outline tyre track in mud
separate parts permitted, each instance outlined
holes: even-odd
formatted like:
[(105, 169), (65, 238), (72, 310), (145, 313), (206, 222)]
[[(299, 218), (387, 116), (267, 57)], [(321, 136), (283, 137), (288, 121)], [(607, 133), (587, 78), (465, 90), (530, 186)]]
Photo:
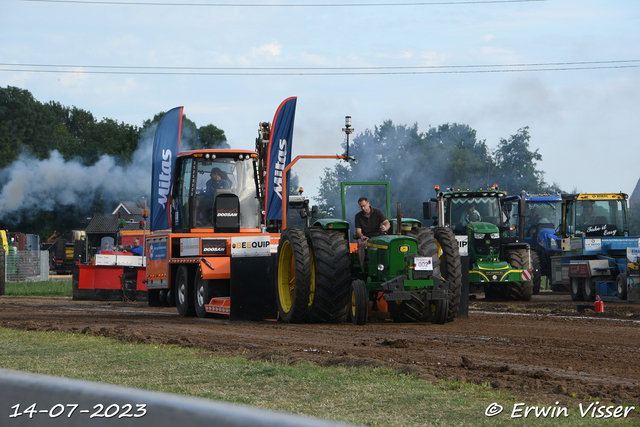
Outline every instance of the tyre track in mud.
[(74, 301), (63, 298), (0, 297), (0, 326), (39, 331), (49, 330), (97, 335), (128, 341), (172, 344), (203, 349), (210, 355), (243, 356), (253, 360), (265, 360), (290, 364), (310, 360), (322, 366), (356, 366), (389, 367), (428, 381), (451, 380), (468, 381), (512, 392), (534, 401), (567, 403), (572, 399), (598, 398), (616, 403), (640, 404), (640, 370), (634, 369), (640, 361), (640, 333), (638, 329), (640, 306), (626, 303), (607, 303), (605, 313), (577, 312), (568, 295), (535, 296), (531, 302), (497, 302), (481, 299), (472, 301), (469, 317), (443, 325), (421, 324), (399, 324), (387, 321), (370, 322), (362, 326), (355, 326), (350, 323), (332, 324), (286, 324), (273, 321), (249, 322), (231, 322), (223, 318), (210, 319), (180, 318), (174, 308), (150, 308), (139, 302)]

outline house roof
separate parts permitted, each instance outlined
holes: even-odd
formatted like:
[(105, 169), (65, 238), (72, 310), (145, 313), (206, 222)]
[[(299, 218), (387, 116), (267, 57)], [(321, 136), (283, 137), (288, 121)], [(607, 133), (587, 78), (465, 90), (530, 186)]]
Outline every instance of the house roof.
[(121, 213), (122, 214), (137, 214), (142, 215), (143, 209), (138, 203), (131, 201), (121, 201), (120, 203), (112, 213), (113, 214)]
[(639, 179), (634, 190), (631, 195), (629, 199), (629, 202), (640, 202), (640, 179)]
[[(119, 219), (117, 214), (105, 214), (95, 213), (92, 219), (84, 231), (88, 234), (91, 233), (114, 233), (120, 230), (140, 230), (139, 223), (143, 218), (142, 213), (138, 214), (121, 214)], [(124, 228), (120, 229), (118, 228), (119, 220), (121, 219), (125, 220)]]

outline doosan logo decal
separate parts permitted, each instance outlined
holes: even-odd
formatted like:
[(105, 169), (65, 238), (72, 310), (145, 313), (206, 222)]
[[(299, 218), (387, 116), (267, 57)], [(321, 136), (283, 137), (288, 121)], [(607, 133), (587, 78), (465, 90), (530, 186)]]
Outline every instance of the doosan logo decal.
[(202, 239), (202, 250), (203, 254), (227, 254), (227, 239)]
[(220, 217), (237, 217), (238, 215), (238, 211), (236, 210), (220, 210), (217, 212), (217, 216)]

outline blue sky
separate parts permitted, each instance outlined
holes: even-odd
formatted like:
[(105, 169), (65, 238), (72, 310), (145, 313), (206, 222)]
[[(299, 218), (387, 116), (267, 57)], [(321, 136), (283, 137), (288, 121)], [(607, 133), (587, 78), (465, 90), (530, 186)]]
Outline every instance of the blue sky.
[[(176, 1), (93, 1), (79, 2), (0, 0), (0, 85), (27, 89), (41, 102), (55, 101), (92, 112), (99, 120), (104, 117), (139, 126), (159, 112), (183, 105), (185, 114), (199, 126), (211, 123), (224, 130), (232, 148), (253, 149), (260, 121), (271, 121), (279, 102), (290, 96), (298, 96), (293, 154), (340, 154), (345, 115), (351, 115), (356, 134), (390, 119), (397, 124), (417, 124), (424, 132), (431, 126), (457, 122), (470, 125), (491, 149), (525, 125), (530, 128), (532, 150), (539, 149), (546, 181), (558, 183), (565, 191), (632, 192), (640, 176), (638, 121), (640, 117), (640, 1), (571, 0), (527, 1), (464, 1), (348, 2), (326, 0)], [(303, 160), (293, 167), (308, 195), (315, 196), (322, 170), (335, 162)]]

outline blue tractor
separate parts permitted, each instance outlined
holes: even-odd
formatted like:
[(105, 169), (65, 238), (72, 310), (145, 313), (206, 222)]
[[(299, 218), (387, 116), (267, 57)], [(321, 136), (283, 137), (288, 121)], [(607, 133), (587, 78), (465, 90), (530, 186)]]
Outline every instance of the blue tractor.
[[(551, 258), (562, 254), (561, 239), (555, 234), (561, 221), (562, 211), (562, 198), (560, 194), (541, 194), (533, 195), (523, 191), (523, 197), (527, 203), (527, 213), (525, 219), (525, 242), (529, 243), (532, 249), (531, 254), (531, 260), (533, 279), (533, 294), (539, 294), (541, 287), (541, 280), (544, 276), (548, 283), (552, 283), (552, 265)], [(556, 291), (569, 291), (568, 287), (561, 284), (551, 284), (551, 290)]]

